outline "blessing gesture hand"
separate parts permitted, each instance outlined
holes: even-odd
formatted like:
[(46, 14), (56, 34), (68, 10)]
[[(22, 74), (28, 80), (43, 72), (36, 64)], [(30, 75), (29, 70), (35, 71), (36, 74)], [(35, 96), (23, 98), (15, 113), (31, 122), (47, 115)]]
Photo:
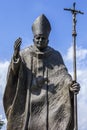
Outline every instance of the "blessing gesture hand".
[(14, 51), (13, 58), (16, 58), (16, 60), (19, 56), (20, 46), (22, 42), (22, 39), (20, 37), (15, 41), (14, 46)]

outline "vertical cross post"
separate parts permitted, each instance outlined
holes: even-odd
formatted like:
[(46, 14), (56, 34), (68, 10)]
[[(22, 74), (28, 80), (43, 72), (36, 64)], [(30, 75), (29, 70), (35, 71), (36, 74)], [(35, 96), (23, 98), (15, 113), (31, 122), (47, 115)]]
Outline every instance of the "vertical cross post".
[[(76, 66), (76, 35), (77, 37), (76, 28), (76, 22), (77, 24), (76, 15), (79, 14), (84, 14), (84, 13), (80, 11), (75, 9), (75, 7), (76, 3), (73, 3), (73, 9), (69, 8), (64, 8), (64, 10), (69, 11), (72, 13), (72, 18), (73, 22), (72, 20), (73, 24), (72, 30), (73, 44), (73, 81), (76, 82), (77, 81), (77, 77)], [(77, 93), (74, 93), (74, 130), (78, 130), (78, 123), (77, 110)]]

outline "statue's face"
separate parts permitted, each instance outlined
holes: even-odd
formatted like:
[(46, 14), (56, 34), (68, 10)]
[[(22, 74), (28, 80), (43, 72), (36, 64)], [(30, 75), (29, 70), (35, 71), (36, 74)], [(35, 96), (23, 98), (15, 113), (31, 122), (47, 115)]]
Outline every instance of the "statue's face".
[(42, 50), (46, 48), (48, 44), (48, 40), (49, 42), (48, 38), (41, 34), (37, 35), (36, 35), (33, 40), (34, 41), (34, 45), (40, 50)]

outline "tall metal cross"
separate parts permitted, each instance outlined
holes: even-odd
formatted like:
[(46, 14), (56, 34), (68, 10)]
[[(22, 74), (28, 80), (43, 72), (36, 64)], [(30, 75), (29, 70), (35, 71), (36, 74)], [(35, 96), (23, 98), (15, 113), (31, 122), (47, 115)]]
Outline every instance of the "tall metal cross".
[[(73, 25), (72, 31), (73, 43), (73, 79), (75, 83), (77, 80), (76, 66), (76, 35), (77, 37), (76, 28), (76, 21), (77, 23), (76, 16), (78, 14), (84, 14), (84, 13), (80, 11), (75, 9), (75, 7), (76, 3), (73, 3), (73, 8), (72, 9), (70, 8), (64, 8), (64, 10), (69, 11), (72, 13)], [(75, 93), (74, 96), (74, 130), (78, 130), (78, 123), (77, 110), (77, 93)]]

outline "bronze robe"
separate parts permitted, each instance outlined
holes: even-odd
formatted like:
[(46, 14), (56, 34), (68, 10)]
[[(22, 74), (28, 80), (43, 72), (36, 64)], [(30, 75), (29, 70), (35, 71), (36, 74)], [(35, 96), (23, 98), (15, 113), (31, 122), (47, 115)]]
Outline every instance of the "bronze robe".
[[(69, 88), (72, 83), (72, 79), (70, 75), (69, 75), (60, 53), (50, 47), (47, 47), (45, 51), (43, 52), (40, 51), (35, 48), (35, 46), (30, 46), (20, 52), (20, 58), (15, 61), (12, 59), (8, 70), (7, 81), (6, 87), (4, 95), (4, 107), (7, 119), (7, 130), (73, 130), (73, 117), (72, 113), (73, 109), (72, 102), (72, 96), (69, 90)], [(39, 76), (47, 77), (49, 81), (44, 83), (40, 88), (36, 85), (36, 78)]]

